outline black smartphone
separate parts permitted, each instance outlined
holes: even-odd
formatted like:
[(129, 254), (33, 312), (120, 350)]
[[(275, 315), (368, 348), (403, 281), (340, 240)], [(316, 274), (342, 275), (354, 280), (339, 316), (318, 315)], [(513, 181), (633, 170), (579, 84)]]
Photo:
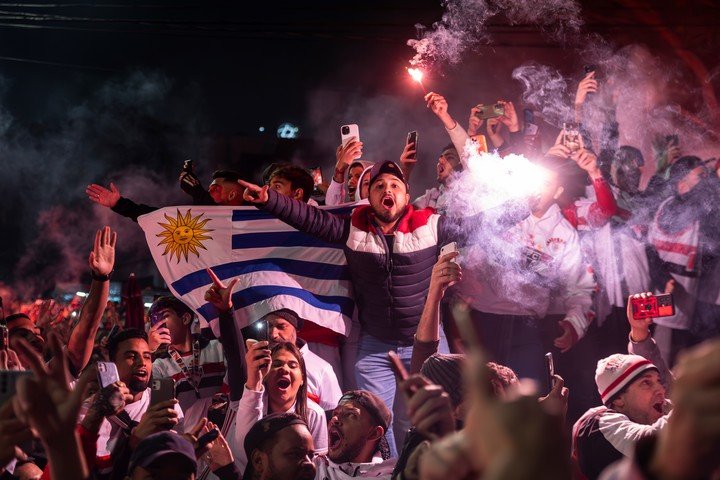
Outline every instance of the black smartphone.
[(114, 325), (109, 332), (107, 338), (109, 340), (115, 336), (118, 332), (119, 331), (119, 327), (118, 325)]
[(547, 379), (548, 391), (553, 389), (554, 384), (554, 377), (555, 373), (554, 360), (552, 352), (547, 352), (544, 357), (545, 359), (546, 373)]
[(417, 143), (418, 139), (418, 135), (417, 131), (412, 131), (407, 133), (406, 145), (413, 143), (414, 145), (413, 149), (416, 151), (410, 156), (408, 156), (408, 159), (416, 159), (417, 157), (417, 153), (418, 145)]
[(175, 389), (174, 380), (171, 378), (161, 378), (151, 380), (151, 387), (150, 406), (175, 398)]
[(592, 72), (597, 72), (597, 66), (592, 64), (587, 64), (589, 65), (584, 65), (582, 78), (584, 78), (589, 74)]
[(186, 159), (183, 164), (182, 171), (186, 173), (192, 173), (193, 171), (193, 161), (190, 159)]
[(249, 339), (260, 341), (269, 341), (269, 324), (267, 320), (259, 320), (252, 323), (249, 330), (247, 337)]
[(212, 429), (198, 438), (196, 450), (200, 450), (206, 446), (211, 442), (218, 438), (220, 433), (218, 429)]

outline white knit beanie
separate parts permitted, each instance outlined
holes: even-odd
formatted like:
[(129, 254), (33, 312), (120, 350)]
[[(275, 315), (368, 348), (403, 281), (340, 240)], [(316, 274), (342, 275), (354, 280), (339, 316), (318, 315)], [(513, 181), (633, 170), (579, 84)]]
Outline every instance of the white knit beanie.
[(596, 384), (603, 404), (605, 404), (643, 372), (649, 369), (657, 369), (657, 367), (648, 360), (641, 356), (636, 355), (614, 354), (598, 361), (595, 377)]

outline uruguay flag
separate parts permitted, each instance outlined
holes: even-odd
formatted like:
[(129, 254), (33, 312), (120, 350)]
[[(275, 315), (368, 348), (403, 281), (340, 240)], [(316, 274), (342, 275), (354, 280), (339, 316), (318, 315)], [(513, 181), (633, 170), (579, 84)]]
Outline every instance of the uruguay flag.
[[(215, 334), (219, 334), (217, 310), (203, 299), (212, 282), (204, 268), (211, 267), (220, 279), (226, 282), (234, 278), (239, 278), (233, 294), (234, 314), (238, 327), (242, 328), (271, 312), (283, 308), (289, 308), (302, 317), (343, 335), (348, 335), (354, 306), (350, 278), (342, 245), (328, 243), (300, 232), (272, 216), (253, 207), (195, 206), (164, 207), (138, 218), (156, 265), (173, 294), (193, 309), (201, 320), (209, 323)], [(348, 206), (327, 208), (335, 213), (350, 213)]]

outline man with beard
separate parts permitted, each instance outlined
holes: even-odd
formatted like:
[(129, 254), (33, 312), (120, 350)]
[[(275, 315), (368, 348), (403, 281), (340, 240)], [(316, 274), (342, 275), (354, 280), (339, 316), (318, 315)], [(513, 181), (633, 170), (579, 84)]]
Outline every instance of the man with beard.
[(413, 201), (413, 205), (419, 209), (430, 207), (435, 209), (440, 213), (445, 213), (447, 206), (447, 200), (445, 196), (446, 191), (452, 178), (452, 174), (463, 170), (463, 166), (460, 160), (460, 156), (454, 146), (451, 144), (443, 148), (437, 163), (436, 168), (438, 186), (426, 190), (424, 194)]
[(317, 455), (313, 461), (317, 469), (316, 480), (337, 480), (351, 478), (390, 478), (395, 464), (396, 459), (387, 460), (389, 452), (385, 434), (392, 421), (392, 413), (378, 396), (363, 390), (356, 390), (345, 393), (341, 398), (328, 423), (328, 433), (329, 447), (327, 455)]
[(311, 459), (314, 454), (313, 438), (306, 424), (299, 415), (292, 413), (276, 413), (264, 417), (256, 422), (248, 432), (244, 441), (244, 448), (248, 461), (242, 480), (312, 480), (315, 476), (316, 471)]
[[(353, 285), (361, 326), (356, 375), (358, 387), (378, 394), (388, 406), (393, 406), (397, 384), (386, 354), (390, 350), (396, 350), (409, 369), (414, 334), (417, 327), (429, 286), (430, 276), (441, 246), (454, 239), (462, 240), (463, 230), (460, 223), (478, 228), (477, 217), (463, 218), (438, 215), (432, 208), (417, 210), (409, 203), (410, 197), (402, 170), (393, 161), (377, 162), (369, 172), (369, 205), (358, 206), (348, 215), (338, 215), (277, 194), (267, 186), (261, 187), (245, 182), (245, 199), (301, 231), (317, 236), (325, 241), (343, 245)], [(391, 453), (396, 456), (395, 438), (390, 427), (388, 435)], [(513, 213), (503, 216), (502, 223), (514, 224)], [(526, 216), (527, 211), (521, 211), (519, 215)]]
[[(152, 353), (149, 348), (145, 332), (137, 329), (126, 329), (109, 339), (107, 347), (110, 360), (116, 364), (120, 381), (126, 385), (133, 399), (126, 402), (124, 410), (118, 414), (102, 421), (98, 434), (95, 467), (100, 476), (110, 473), (113, 467), (117, 467), (115, 458), (111, 459), (111, 455), (116, 448), (127, 443), (132, 449), (144, 438), (159, 431), (168, 430), (176, 426), (183, 417), (183, 413), (175, 399), (163, 402), (150, 406), (150, 390), (149, 385), (152, 369)], [(81, 419), (85, 416), (86, 407), (81, 413)]]

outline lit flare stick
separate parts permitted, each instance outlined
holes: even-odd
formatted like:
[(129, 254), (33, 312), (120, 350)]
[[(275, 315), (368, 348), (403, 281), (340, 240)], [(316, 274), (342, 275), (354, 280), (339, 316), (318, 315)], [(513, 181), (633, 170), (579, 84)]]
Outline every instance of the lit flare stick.
[(419, 83), (425, 95), (426, 94), (428, 93), (422, 82), (423, 74), (423, 73), (420, 69), (416, 68), (406, 68), (412, 79)]

